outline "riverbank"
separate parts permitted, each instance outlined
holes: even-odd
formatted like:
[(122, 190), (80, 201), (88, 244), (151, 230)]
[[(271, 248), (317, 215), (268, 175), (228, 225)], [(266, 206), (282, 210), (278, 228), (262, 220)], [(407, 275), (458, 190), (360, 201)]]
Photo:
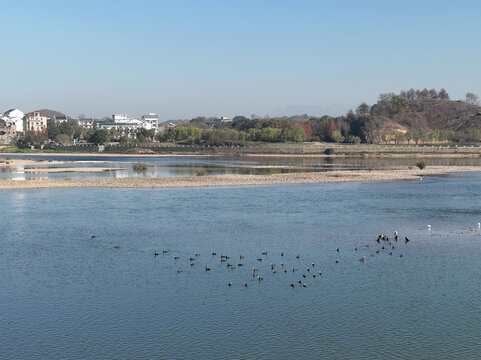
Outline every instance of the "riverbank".
[(166, 178), (137, 178), (101, 179), (74, 179), (52, 180), (47, 179), (17, 180), (4, 179), (0, 180), (0, 190), (19, 189), (64, 188), (96, 187), (113, 188), (177, 188), (200, 187), (247, 186), (274, 185), (303, 184), (322, 183), (345, 182), (388, 181), (411, 180), (418, 180), (428, 176), (440, 176), (456, 172), (481, 172), (481, 166), (433, 166), (422, 170), (415, 168), (402, 168), (383, 170), (359, 170), (335, 171), (312, 173), (295, 173), (264, 175), (231, 175), (197, 176)]

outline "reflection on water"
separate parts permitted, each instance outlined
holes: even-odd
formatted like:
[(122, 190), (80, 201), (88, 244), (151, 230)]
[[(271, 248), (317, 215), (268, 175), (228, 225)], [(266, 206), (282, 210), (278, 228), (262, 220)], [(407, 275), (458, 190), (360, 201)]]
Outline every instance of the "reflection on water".
[[(39, 175), (51, 179), (63, 179), (67, 177), (75, 179), (84, 178), (114, 178), (137, 177), (167, 177), (194, 176), (200, 171), (204, 171), (207, 175), (230, 174), (247, 174), (258, 175), (293, 172), (314, 172), (336, 170), (367, 169), (387, 168), (401, 166), (414, 166), (420, 160), (424, 161), (427, 166), (444, 165), (471, 166), (481, 166), (481, 158), (355, 158), (315, 157), (231, 157), (227, 156), (211, 157), (202, 156), (156, 157), (132, 157), (106, 156), (101, 158), (93, 156), (74, 156), (70, 155), (60, 156), (52, 156), (46, 155), (40, 157), (35, 165), (9, 167), (0, 169), (0, 178), (8, 178), (21, 180), (30, 179)], [(73, 172), (68, 168), (79, 168), (77, 167), (113, 168), (120, 169), (95, 172)], [(133, 163), (142, 162), (148, 166), (145, 171), (138, 172), (133, 169)], [(40, 170), (50, 168), (64, 168), (65, 172), (47, 173)], [(66, 164), (50, 164), (48, 160), (66, 161)], [(30, 155), (12, 155), (9, 157), (28, 159)], [(29, 169), (36, 169), (34, 173), (24, 172)]]
[[(416, 181), (190, 189), (72, 189), (20, 190), (2, 192), (2, 206), (6, 209), (0, 218), (0, 325), (2, 329), (0, 348), (4, 359), (114, 359), (123, 358), (146, 359), (375, 359), (398, 358), (403, 359), (478, 358), (481, 351), (481, 237), (476, 225), (481, 219), (481, 174), (464, 174)], [(381, 249), (375, 240), (380, 232), (391, 236), (395, 230), (411, 239), (410, 243), (397, 242), (394, 249)], [(264, 280), (260, 282), (251, 274), (254, 266)], [(313, 278), (307, 268), (322, 272), (322, 277)], [(221, 263), (220, 254), (229, 255), (227, 261)], [(299, 280), (307, 284), (306, 289), (298, 285)]]

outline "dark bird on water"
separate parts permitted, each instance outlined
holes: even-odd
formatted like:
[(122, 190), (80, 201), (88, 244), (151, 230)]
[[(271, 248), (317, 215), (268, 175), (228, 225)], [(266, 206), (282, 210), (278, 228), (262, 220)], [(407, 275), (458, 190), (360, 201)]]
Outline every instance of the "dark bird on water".
[(159, 254), (160, 253), (154, 252), (154, 256), (158, 256)]
[(338, 252), (341, 250), (338, 248), (335, 250)]
[(212, 252), (211, 255), (214, 256), (218, 254), (216, 252)]
[(174, 260), (178, 260), (180, 258), (178, 256), (174, 256), (173, 258)]
[(262, 251), (262, 255), (267, 255), (267, 251), (263, 252)]
[(336, 259), (336, 263), (339, 263), (339, 259)]
[(206, 266), (205, 269), (205, 271), (210, 271), (211, 269), (210, 268)]
[(262, 261), (262, 258), (259, 258), (256, 260), (261, 261)]
[(247, 289), (248, 285), (246, 282), (244, 285)]
[(96, 235), (91, 234), (91, 238), (94, 239), (92, 238), (96, 238)]
[(406, 236), (405, 239), (405, 243), (409, 242), (410, 241)]
[(228, 285), (230, 288), (232, 286), (232, 282), (229, 282)]
[(295, 257), (298, 259), (300, 258), (299, 254)]
[(169, 251), (166, 250), (162, 250), (162, 253), (165, 254)]
[(296, 286), (294, 285), (296, 284), (292, 283), (289, 285), (293, 288)]

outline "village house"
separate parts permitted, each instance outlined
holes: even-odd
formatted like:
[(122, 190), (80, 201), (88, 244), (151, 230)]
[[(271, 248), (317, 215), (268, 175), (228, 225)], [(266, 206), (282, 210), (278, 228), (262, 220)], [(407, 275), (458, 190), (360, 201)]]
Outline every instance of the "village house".
[(41, 132), (46, 133), (47, 129), (47, 116), (46, 116), (38, 111), (36, 111), (26, 114), (25, 118), (24, 127), (26, 131), (28, 131)]
[(0, 118), (0, 119), (4, 120), (7, 124), (8, 125), (14, 125), (16, 132), (24, 132), (24, 113), (18, 109), (8, 109)]
[(79, 126), (80, 126), (87, 129), (92, 129), (94, 126), (94, 119), (92, 118), (80, 118), (76, 120)]

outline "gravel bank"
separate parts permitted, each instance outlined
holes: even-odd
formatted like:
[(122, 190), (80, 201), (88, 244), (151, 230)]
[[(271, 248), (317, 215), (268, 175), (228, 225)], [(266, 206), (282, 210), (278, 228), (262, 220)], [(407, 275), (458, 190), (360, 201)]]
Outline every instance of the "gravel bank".
[(11, 189), (67, 188), (80, 187), (132, 188), (165, 188), (198, 187), (243, 186), (275, 185), (298, 184), (365, 181), (386, 181), (409, 180), (418, 180), (423, 177), (444, 175), (455, 172), (481, 172), (481, 167), (440, 166), (432, 167), (421, 170), (417, 168), (401, 168), (389, 170), (374, 170), (334, 171), (318, 173), (296, 173), (265, 175), (233, 175), (199, 176), (168, 178), (131, 178), (109, 179), (81, 179), (49, 180), (45, 179), (25, 180), (0, 180), (0, 190)]

